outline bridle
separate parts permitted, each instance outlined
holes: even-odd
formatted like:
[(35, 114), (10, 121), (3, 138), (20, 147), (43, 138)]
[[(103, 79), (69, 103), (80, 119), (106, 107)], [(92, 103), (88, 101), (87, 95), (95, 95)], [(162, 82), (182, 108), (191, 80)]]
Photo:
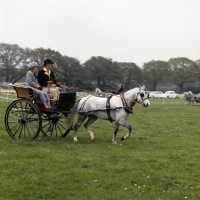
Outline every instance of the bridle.
[[(141, 93), (142, 90), (144, 90), (145, 91), (145, 95), (146, 93), (146, 89), (140, 89), (139, 90), (136, 96), (136, 102), (144, 104), (143, 103), (144, 101), (148, 99), (148, 93), (146, 98), (144, 98), (144, 93)], [(138, 95), (140, 95), (140, 97), (141, 101), (138, 100)]]

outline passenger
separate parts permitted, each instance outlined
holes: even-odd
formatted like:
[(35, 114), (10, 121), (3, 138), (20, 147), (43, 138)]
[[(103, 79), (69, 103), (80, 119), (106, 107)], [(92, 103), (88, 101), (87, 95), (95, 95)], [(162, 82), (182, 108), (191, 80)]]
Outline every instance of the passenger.
[(119, 94), (123, 92), (123, 87), (121, 83), (118, 87), (118, 88), (115, 89), (117, 90), (112, 90), (111, 93), (114, 94)]
[(47, 92), (49, 94), (51, 102), (51, 107), (52, 105), (53, 109), (57, 107), (59, 98), (60, 96), (60, 91), (54, 86), (59, 86), (62, 84), (56, 80), (54, 74), (51, 70), (54, 63), (50, 59), (46, 59), (45, 61), (44, 59), (44, 65), (43, 63), (44, 68), (43, 69), (39, 71), (38, 76), (38, 80), (39, 84), (43, 87), (43, 90)]
[(26, 75), (26, 85), (32, 87), (36, 93), (39, 98), (42, 102), (46, 110), (50, 110), (51, 108), (50, 102), (50, 98), (48, 94), (46, 93), (48, 92), (43, 91), (41, 86), (40, 86), (38, 82), (38, 78), (36, 74), (38, 70), (38, 64), (35, 62), (31, 62), (29, 65), (29, 70)]

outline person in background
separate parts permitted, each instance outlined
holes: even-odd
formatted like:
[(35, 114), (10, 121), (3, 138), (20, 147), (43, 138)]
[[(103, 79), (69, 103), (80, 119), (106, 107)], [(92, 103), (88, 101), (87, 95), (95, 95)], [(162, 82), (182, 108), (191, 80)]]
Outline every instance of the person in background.
[(31, 62), (29, 65), (29, 70), (26, 75), (26, 85), (32, 87), (41, 101), (42, 101), (43, 104), (45, 109), (48, 110), (52, 109), (51, 108), (50, 102), (50, 98), (48, 94), (46, 93), (48, 92), (43, 91), (41, 86), (39, 85), (37, 76), (36, 74), (38, 70), (38, 64), (35, 62)]
[(123, 92), (123, 86), (124, 85), (120, 84), (117, 91), (117, 94), (119, 94)]
[(117, 90), (112, 90), (111, 93), (114, 94), (119, 94), (123, 92), (123, 88), (122, 84), (119, 84), (118, 88), (115, 89)]
[(41, 86), (42, 86), (44, 91), (45, 91), (49, 94), (51, 101), (51, 105), (53, 108), (53, 109), (57, 107), (60, 95), (60, 91), (54, 86), (59, 86), (62, 84), (56, 80), (53, 72), (52, 69), (54, 62), (53, 63), (50, 59), (46, 59), (45, 61), (44, 59), (44, 65), (43, 63), (44, 68), (43, 69), (39, 71), (38, 76), (38, 81), (40, 85)]

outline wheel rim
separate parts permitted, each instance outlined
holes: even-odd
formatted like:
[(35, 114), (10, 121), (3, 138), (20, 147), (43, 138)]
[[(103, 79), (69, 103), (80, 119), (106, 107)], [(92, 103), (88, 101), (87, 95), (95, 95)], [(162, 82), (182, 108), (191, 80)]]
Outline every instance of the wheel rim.
[(22, 99), (14, 101), (10, 104), (6, 111), (5, 119), (5, 123), (6, 129), (8, 133), (12, 139), (35, 139), (38, 135), (40, 131), (41, 127), (41, 121), (40, 112), (38, 109), (31, 101), (23, 99)]
[(62, 113), (54, 112), (52, 113), (43, 113), (42, 116), (42, 126), (41, 130), (44, 135), (47, 136), (51, 136), (62, 137), (66, 136), (66, 135), (69, 130), (66, 125), (66, 116)]

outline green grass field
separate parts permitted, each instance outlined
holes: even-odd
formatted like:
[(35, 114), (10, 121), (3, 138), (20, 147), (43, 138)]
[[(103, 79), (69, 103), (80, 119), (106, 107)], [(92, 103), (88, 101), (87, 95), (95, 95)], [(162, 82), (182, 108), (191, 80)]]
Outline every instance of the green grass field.
[(0, 181), (1, 185), (0, 190), (0, 199), (13, 200), (41, 200), (45, 199), (72, 200), (126, 200), (130, 199), (153, 200), (163, 200), (200, 199), (200, 183), (199, 179), (200, 157), (200, 107), (196, 105), (194, 106), (186, 106), (183, 99), (167, 99), (163, 101), (162, 99), (150, 99), (151, 106), (147, 108), (142, 107), (138, 103), (134, 108), (134, 114), (129, 116), (128, 123), (132, 125), (133, 130), (130, 138), (122, 142), (119, 139), (128, 132), (123, 126), (119, 130), (117, 137), (117, 146), (111, 143), (114, 124), (107, 121), (99, 120), (92, 125), (91, 127), (95, 134), (95, 142), (89, 142), (89, 133), (81, 126), (78, 135), (79, 142), (73, 142), (73, 131), (65, 138), (45, 138), (41, 133), (35, 141), (25, 140), (15, 141), (10, 138), (5, 129), (4, 122), (4, 117), (6, 108), (11, 102), (4, 99), (0, 99), (0, 127), (1, 131), (0, 138), (0, 164), (1, 172)]

